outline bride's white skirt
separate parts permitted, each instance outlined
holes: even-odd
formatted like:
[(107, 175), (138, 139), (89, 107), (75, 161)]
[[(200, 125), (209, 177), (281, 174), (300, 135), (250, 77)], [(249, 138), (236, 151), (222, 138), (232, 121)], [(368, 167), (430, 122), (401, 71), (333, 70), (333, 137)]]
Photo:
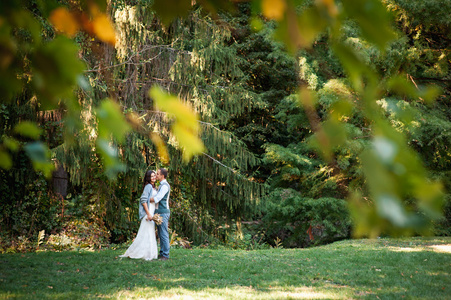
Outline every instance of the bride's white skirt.
[(124, 255), (119, 256), (122, 257), (128, 257), (136, 259), (141, 259), (150, 260), (158, 258), (158, 253), (156, 237), (155, 232), (155, 223), (152, 221), (147, 221), (146, 218), (148, 217), (143, 217), (136, 237), (131, 246), (127, 250)]

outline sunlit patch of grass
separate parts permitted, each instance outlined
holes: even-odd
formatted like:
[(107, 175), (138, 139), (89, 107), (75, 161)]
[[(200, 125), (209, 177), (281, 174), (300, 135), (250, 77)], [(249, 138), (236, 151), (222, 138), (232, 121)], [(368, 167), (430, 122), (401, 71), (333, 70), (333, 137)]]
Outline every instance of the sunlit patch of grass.
[(393, 251), (400, 252), (420, 252), (425, 251), (425, 248), (421, 248), (405, 247), (389, 247), (387, 248)]
[(443, 253), (451, 253), (451, 244), (448, 244), (444, 245), (436, 245), (428, 246), (431, 248), (436, 252)]
[(142, 288), (129, 291), (120, 291), (113, 295), (113, 298), (139, 299), (147, 298), (146, 299), (154, 298), (163, 299), (269, 299), (338, 299), (341, 297), (337, 294), (332, 292), (322, 291), (316, 291), (311, 287), (299, 287), (277, 288), (272, 288), (263, 291), (252, 287), (230, 286), (231, 287), (219, 288), (206, 288), (200, 291), (194, 291), (180, 287), (171, 289), (165, 292), (163, 295), (159, 294), (157, 298), (156, 294), (149, 288)]
[(441, 253), (451, 253), (451, 245), (447, 244), (449, 245), (434, 245), (428, 246), (426, 245), (421, 247), (417, 246), (407, 247), (397, 247), (389, 246), (388, 249), (398, 252), (418, 252), (429, 251)]
[(169, 261), (145, 261), (118, 257), (125, 249), (108, 250), (93, 252), (47, 252), (0, 255), (0, 298), (33, 299), (101, 298), (108, 299), (298, 299), (354, 299), (365, 298), (398, 299), (402, 298), (447, 299), (451, 289), (449, 277), (451, 273), (450, 253), (435, 251), (451, 243), (451, 238), (429, 239), (402, 239), (347, 240), (315, 248), (301, 249), (272, 249), (249, 251), (240, 250), (182, 249), (172, 249)]

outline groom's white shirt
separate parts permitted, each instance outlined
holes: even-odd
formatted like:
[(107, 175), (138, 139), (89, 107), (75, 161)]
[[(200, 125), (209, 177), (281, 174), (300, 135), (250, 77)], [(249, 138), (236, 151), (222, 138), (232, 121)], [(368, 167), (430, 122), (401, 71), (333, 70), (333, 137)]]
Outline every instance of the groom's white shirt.
[[(157, 194), (154, 198), (154, 202), (157, 204), (159, 203), (169, 190), (168, 186), (166, 185), (161, 185), (161, 183), (167, 182), (166, 179), (165, 179), (160, 182), (160, 186)], [(167, 203), (167, 207), (169, 210), (169, 200)]]

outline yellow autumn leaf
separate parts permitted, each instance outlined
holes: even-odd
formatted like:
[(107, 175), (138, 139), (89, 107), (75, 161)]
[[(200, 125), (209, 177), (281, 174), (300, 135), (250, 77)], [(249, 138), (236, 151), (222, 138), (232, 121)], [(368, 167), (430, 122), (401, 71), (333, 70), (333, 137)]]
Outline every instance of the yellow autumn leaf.
[(264, 16), (270, 19), (274, 19), (278, 21), (280, 21), (284, 18), (284, 14), (286, 10), (287, 6), (286, 1), (284, 0), (262, 0), (261, 4), (262, 12)]
[(164, 92), (158, 87), (156, 86), (151, 89), (150, 94), (153, 99), (154, 99), (156, 107), (160, 110), (164, 111), (174, 116), (178, 122), (182, 122), (190, 129), (195, 131), (199, 130), (199, 126), (198, 119), (197, 115), (192, 111), (190, 107), (182, 103), (177, 97)]
[(116, 33), (112, 23), (106, 14), (100, 13), (95, 16), (93, 21), (92, 21), (94, 33), (99, 39), (110, 44), (115, 45), (116, 41)]
[(155, 133), (151, 133), (150, 136), (151, 139), (154, 145), (156, 146), (159, 157), (162, 162), (166, 164), (169, 163), (169, 157), (167, 149), (164, 142), (159, 135)]
[(134, 112), (130, 112), (126, 114), (126, 119), (128, 122), (128, 123), (132, 125), (132, 126), (135, 130), (139, 130), (142, 125), (142, 119)]
[(59, 7), (51, 12), (49, 19), (52, 24), (55, 28), (55, 29), (64, 33), (70, 37), (73, 37), (77, 32), (79, 28), (79, 24), (77, 20), (74, 16), (68, 9), (63, 7)]
[(153, 86), (150, 91), (150, 95), (153, 99), (157, 108), (168, 113), (170, 115), (174, 116), (175, 121), (170, 129), (176, 138), (180, 146), (183, 150), (183, 157), (185, 161), (189, 161), (193, 155), (199, 154), (204, 151), (204, 146), (198, 135), (200, 127), (197, 114), (192, 111), (188, 105), (182, 103), (177, 97), (164, 92), (157, 86)]
[(183, 150), (183, 158), (185, 162), (188, 162), (194, 155), (202, 153), (204, 151), (204, 147), (203, 143), (199, 137), (197, 136), (197, 132), (190, 131), (186, 126), (179, 122), (175, 122), (172, 126), (172, 132), (175, 136), (179, 144)]
[(199, 125), (197, 115), (193, 112), (191, 110), (188, 106), (181, 103), (176, 97), (175, 100), (166, 103), (169, 104), (164, 110), (174, 115), (178, 122), (185, 124), (185, 126), (194, 131), (196, 131), (199, 129)]

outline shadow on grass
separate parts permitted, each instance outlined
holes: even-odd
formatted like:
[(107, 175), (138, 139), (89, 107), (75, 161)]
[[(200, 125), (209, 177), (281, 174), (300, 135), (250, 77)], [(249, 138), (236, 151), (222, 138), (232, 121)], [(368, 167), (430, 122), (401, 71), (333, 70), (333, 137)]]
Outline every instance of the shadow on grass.
[(386, 245), (380, 242), (370, 243), (357, 241), (340, 242), (321, 247), (306, 249), (276, 249), (253, 251), (231, 250), (193, 250), (173, 249), (169, 261), (148, 261), (117, 258), (125, 249), (94, 252), (47, 252), (20, 254), (5, 254), (0, 256), (0, 298), (40, 299), (113, 298), (129, 299), (152, 298), (279, 299), (318, 299), (373, 298), (398, 299), (402, 298), (445, 299), (451, 292), (449, 276), (451, 272), (450, 253), (437, 252), (420, 245), (409, 247), (420, 251), (399, 251), (395, 248), (405, 249), (405, 245)]

